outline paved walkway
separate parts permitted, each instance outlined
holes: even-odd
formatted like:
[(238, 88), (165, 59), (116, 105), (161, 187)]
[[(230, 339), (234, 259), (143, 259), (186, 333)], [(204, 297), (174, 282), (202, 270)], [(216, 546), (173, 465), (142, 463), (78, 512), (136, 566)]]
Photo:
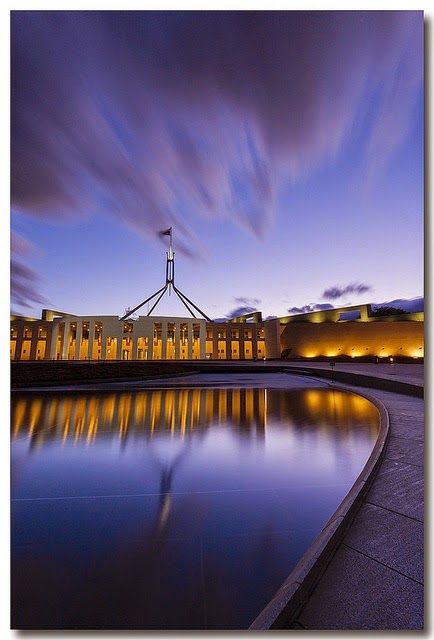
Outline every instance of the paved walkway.
[[(334, 369), (336, 371), (352, 372), (370, 376), (391, 379), (416, 384), (423, 384), (424, 380), (424, 365), (419, 363), (409, 364), (402, 363), (386, 364), (381, 363), (377, 364), (371, 363), (336, 363)], [(286, 363), (288, 368), (293, 367), (331, 369), (328, 362), (303, 362)]]
[(424, 427), (423, 400), (372, 389), (370, 393), (385, 404), (390, 416), (390, 435), (379, 471), (355, 519), (307, 603), (299, 613), (297, 621), (290, 626), (294, 629), (328, 630), (337, 629), (422, 629), (424, 623), (423, 600), (423, 540), (424, 526), (423, 487), (424, 483), (423, 466)]

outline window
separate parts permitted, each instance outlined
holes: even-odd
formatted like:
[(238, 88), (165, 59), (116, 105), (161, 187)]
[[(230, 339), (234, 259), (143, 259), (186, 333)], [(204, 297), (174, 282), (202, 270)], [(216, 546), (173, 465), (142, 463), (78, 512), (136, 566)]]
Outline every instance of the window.
[(26, 326), (25, 328), (24, 326), (24, 334), (23, 334), (25, 339), (30, 339), (32, 336), (32, 330), (31, 328)]

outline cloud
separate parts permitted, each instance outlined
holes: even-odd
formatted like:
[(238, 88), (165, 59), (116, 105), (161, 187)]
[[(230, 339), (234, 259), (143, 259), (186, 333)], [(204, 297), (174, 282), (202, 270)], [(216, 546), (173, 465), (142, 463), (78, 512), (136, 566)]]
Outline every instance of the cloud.
[(299, 307), (295, 307), (297, 306), (292, 307), (287, 310), (289, 314), (300, 314), (307, 313), (315, 311), (319, 311), (333, 309), (334, 307), (333, 305), (326, 303), (312, 303)]
[(243, 297), (244, 296), (232, 298), (234, 302), (240, 305), (233, 309), (223, 318), (215, 319), (215, 321), (222, 321), (243, 315), (249, 314), (258, 311), (258, 306), (261, 302), (261, 300), (257, 298)]
[(39, 278), (34, 270), (22, 263), (22, 259), (28, 259), (35, 251), (35, 246), (30, 241), (20, 234), (13, 230), (11, 234), (11, 261), (10, 280), (11, 292), (11, 303), (19, 307), (30, 308), (33, 303), (40, 304), (44, 304), (46, 301), (38, 291)]
[(261, 300), (257, 298), (243, 297), (234, 297), (234, 302), (248, 306), (256, 306), (260, 304), (261, 304)]
[(38, 282), (38, 278), (34, 271), (16, 260), (11, 260), (11, 302), (21, 307), (30, 308), (32, 303), (43, 304), (47, 301), (37, 292), (36, 287)]
[(220, 11), (13, 11), (11, 29), (11, 189), (13, 210), (52, 221), (77, 220), (103, 211), (154, 242), (160, 229), (174, 226), (176, 250), (192, 257), (206, 257), (207, 250), (196, 230), (198, 219), (228, 219), (259, 239), (264, 236), (278, 213), (280, 191), (332, 164), (343, 153), (359, 123), (367, 123), (367, 132), (358, 143), (360, 165), (369, 176), (385, 168), (411, 131), (415, 105), (422, 92), (423, 13), (419, 11)]
[(422, 60), (423, 12), (402, 11), (305, 12), (301, 11), (244, 12), (148, 11), (12, 11), (12, 197), (14, 209), (34, 215), (59, 219), (86, 216), (101, 208), (141, 233), (154, 237), (158, 229), (175, 226), (177, 249), (196, 254), (204, 250), (194, 231), (196, 217), (227, 218), (261, 238), (276, 216), (279, 187), (310, 176), (315, 171), (335, 161), (356, 124), (369, 115), (370, 129), (359, 154), (369, 162), (378, 157), (384, 165), (410, 131), (414, 104), (422, 85)]
[(336, 285), (329, 288), (324, 291), (322, 295), (322, 299), (330, 300), (334, 300), (342, 297), (349, 294), (361, 295), (362, 294), (372, 290), (373, 289), (371, 285), (364, 283), (350, 283), (350, 284), (343, 286)]
[(232, 318), (252, 313), (258, 310), (256, 309), (258, 308), (247, 306), (241, 306), (239, 307), (234, 309), (228, 313), (227, 318)]

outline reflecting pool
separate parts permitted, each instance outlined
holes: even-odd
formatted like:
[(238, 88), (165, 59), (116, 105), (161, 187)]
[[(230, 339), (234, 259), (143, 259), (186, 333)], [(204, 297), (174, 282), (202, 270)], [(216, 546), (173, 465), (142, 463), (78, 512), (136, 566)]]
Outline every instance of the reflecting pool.
[(155, 389), (132, 393), (64, 394), (14, 394), (12, 404), (12, 628), (139, 629), (246, 629), (275, 592), (349, 490), (369, 456), (378, 433), (379, 419), (377, 409), (362, 397), (330, 388), (282, 390), (248, 388), (234, 389), (189, 388), (172, 390)]

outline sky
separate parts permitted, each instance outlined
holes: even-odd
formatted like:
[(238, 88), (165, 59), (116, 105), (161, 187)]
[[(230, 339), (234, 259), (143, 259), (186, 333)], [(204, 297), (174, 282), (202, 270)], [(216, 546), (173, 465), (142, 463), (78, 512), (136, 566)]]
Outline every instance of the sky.
[[(11, 23), (11, 260), (11, 306), (15, 313), (39, 316), (42, 306), (82, 315), (121, 315), (127, 307), (134, 307), (164, 284), (166, 239), (157, 233), (173, 226), (177, 286), (212, 318), (225, 317), (251, 309), (262, 309), (264, 317), (320, 308), (415, 297), (423, 294), (423, 13), (419, 11), (263, 11), (259, 12), (13, 11)], [(162, 315), (185, 315), (185, 309), (172, 295), (155, 309)]]

